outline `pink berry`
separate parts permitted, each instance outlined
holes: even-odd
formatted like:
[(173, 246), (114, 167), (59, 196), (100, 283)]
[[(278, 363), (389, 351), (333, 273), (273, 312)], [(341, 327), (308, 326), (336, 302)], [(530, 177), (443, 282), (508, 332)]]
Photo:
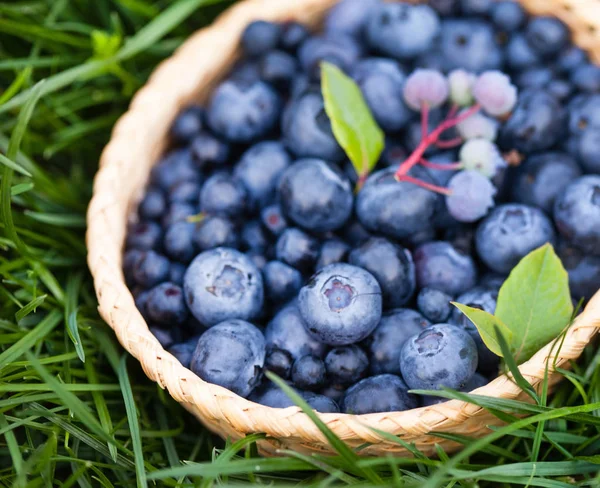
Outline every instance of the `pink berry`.
[(494, 197), (496, 194), (496, 188), (491, 184), (490, 180), (477, 171), (471, 171), (465, 170), (454, 175), (450, 181), (448, 186), (452, 193), (446, 197), (446, 203), (449, 213), (457, 220), (461, 222), (474, 222), (485, 216), (494, 205)]
[[(477, 112), (459, 123), (456, 127), (461, 137), (466, 140), (479, 138), (491, 141), (495, 141), (498, 133), (498, 123), (496, 119), (491, 118), (480, 112)], [(459, 113), (459, 115), (464, 114), (464, 110)]]
[(451, 102), (459, 106), (466, 107), (472, 105), (474, 101), (473, 97), (472, 88), (474, 82), (476, 78), (473, 74), (461, 69), (457, 69), (449, 73), (448, 80), (450, 91), (450, 98)]
[(416, 69), (407, 79), (404, 86), (404, 98), (409, 107), (419, 112), (424, 104), (431, 108), (437, 107), (445, 103), (449, 95), (449, 88), (447, 79), (438, 71), (425, 69)]
[(517, 100), (517, 90), (515, 86), (511, 84), (510, 78), (504, 74), (498, 71), (487, 71), (480, 75), (476, 80), (473, 86), (473, 94), (475, 99), (483, 108), (487, 113), (493, 116), (501, 116), (510, 113), (513, 109)]

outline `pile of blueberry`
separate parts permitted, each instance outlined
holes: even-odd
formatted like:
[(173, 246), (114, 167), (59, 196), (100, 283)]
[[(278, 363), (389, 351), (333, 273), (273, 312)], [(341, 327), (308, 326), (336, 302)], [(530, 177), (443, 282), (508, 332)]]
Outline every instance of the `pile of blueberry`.
[[(254, 22), (247, 27), (241, 41), (244, 57), (216, 89), (206, 107), (192, 106), (181, 112), (171, 128), (172, 147), (151, 172), (150, 182), (125, 242), (124, 273), (138, 308), (161, 344), (202, 379), (225, 387), (242, 396), (271, 407), (289, 407), (292, 401), (263, 376), (267, 369), (289, 381), (318, 412), (366, 413), (405, 410), (439, 400), (407, 393), (411, 389), (453, 388), (467, 392), (486, 383), (498, 373), (498, 358), (487, 349), (473, 324), (448, 302), (453, 300), (494, 313), (499, 288), (512, 268), (529, 252), (547, 242), (555, 245), (569, 273), (573, 299), (590, 298), (600, 287), (600, 70), (570, 41), (568, 29), (554, 17), (529, 18), (517, 2), (484, 0), (431, 0), (426, 4), (384, 3), (380, 0), (344, 0), (328, 13), (323, 32), (314, 34), (298, 23)], [(507, 74), (519, 90), (512, 112), (494, 121), (479, 113), (424, 153), (431, 165), (414, 165), (406, 175), (422, 184), (396, 180), (397, 169), (442, 120), (449, 104), (429, 110), (425, 129), (406, 97), (405, 83), (418, 69), (445, 75), (461, 70), (471, 77), (486, 72)], [(357, 82), (374, 117), (386, 135), (385, 149), (373, 173), (353, 191), (358, 178), (332, 131), (320, 88), (320, 66), (324, 60), (337, 66)], [(486, 174), (483, 180), (461, 177), (456, 160)], [(471, 198), (457, 204), (430, 188), (445, 187)], [(421, 82), (415, 89), (427, 91), (433, 85)], [(457, 166), (449, 172), (438, 169), (445, 164)], [(452, 140), (469, 139), (460, 149)]]

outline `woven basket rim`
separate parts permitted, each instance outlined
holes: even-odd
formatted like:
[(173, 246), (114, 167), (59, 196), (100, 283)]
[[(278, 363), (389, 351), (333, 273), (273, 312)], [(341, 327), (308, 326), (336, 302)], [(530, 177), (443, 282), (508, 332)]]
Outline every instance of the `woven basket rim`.
[[(211, 85), (222, 75), (223, 65), (233, 62), (236, 54), (228, 51), (238, 40), (241, 27), (249, 20), (260, 18), (279, 20), (290, 18), (313, 21), (338, 0), (245, 0), (229, 8), (210, 26), (195, 33), (173, 55), (158, 66), (148, 82), (135, 96), (129, 109), (116, 124), (110, 141), (104, 150), (94, 184), (94, 193), (88, 209), (88, 263), (93, 276), (101, 315), (114, 330), (124, 348), (140, 361), (147, 375), (198, 416), (212, 429), (233, 437), (252, 432), (264, 432), (273, 437), (299, 439), (306, 443), (326, 444), (324, 437), (298, 407), (276, 409), (251, 402), (219, 386), (206, 383), (182, 365), (159, 344), (136, 308), (121, 271), (122, 251), (129, 214), (143, 187), (151, 164), (147, 158), (155, 160), (164, 147), (165, 122), (157, 122), (156, 110), (173, 119), (178, 109), (163, 106), (175, 101), (181, 105), (182, 100), (168, 94), (165, 85), (177, 88), (184, 85), (185, 74), (194, 60), (210, 46), (220, 45), (228, 57), (226, 61), (209, 63), (205, 69), (195, 68), (190, 78), (196, 86), (184, 86), (189, 99), (200, 88)], [(449, 423), (450, 427), (465, 421), (482, 410), (478, 406), (457, 400), (406, 411), (369, 414), (357, 416), (348, 414), (319, 414), (320, 418), (342, 438), (353, 439), (355, 435), (362, 441), (384, 444), (385, 440), (370, 429), (375, 428), (395, 434), (407, 432), (412, 435), (425, 434)], [(547, 361), (551, 373), (555, 367), (567, 367), (570, 361), (576, 359), (600, 328), (600, 292), (598, 292), (571, 326), (559, 352), (550, 343), (518, 368), (535, 387), (543, 380)], [(502, 375), (473, 392), (483, 396), (522, 399), (522, 392), (508, 376)], [(520, 1), (535, 12), (545, 12), (548, 6), (535, 6), (539, 1)], [(162, 134), (164, 139), (148, 154), (144, 145)], [(137, 161), (143, 161), (142, 172), (137, 167)]]

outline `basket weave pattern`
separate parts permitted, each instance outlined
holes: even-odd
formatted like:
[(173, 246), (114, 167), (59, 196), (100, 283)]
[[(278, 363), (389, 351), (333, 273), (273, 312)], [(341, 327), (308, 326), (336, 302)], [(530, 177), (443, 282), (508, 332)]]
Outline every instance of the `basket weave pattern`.
[[(313, 424), (298, 408), (274, 409), (250, 402), (221, 387), (205, 382), (183, 366), (157, 342), (135, 306), (133, 297), (125, 283), (122, 271), (122, 252), (128, 220), (144, 189), (151, 167), (165, 148), (170, 123), (181, 109), (191, 103), (205, 100), (216, 83), (225, 76), (238, 56), (238, 41), (242, 31), (249, 22), (258, 19), (281, 21), (293, 19), (311, 25), (317, 25), (325, 13), (338, 0), (245, 0), (227, 11), (210, 27), (197, 32), (171, 57), (158, 67), (144, 88), (137, 93), (128, 112), (116, 123), (111, 140), (104, 150), (94, 185), (94, 195), (88, 210), (88, 263), (93, 275), (101, 316), (114, 330), (121, 344), (141, 363), (146, 374), (212, 430), (223, 437), (238, 439), (249, 433), (263, 432), (269, 436), (259, 444), (262, 454), (275, 454), (277, 449), (284, 448), (305, 452), (332, 453), (324, 437)], [(486, 426), (499, 424), (498, 419), (476, 406), (457, 401), (407, 411), (354, 416), (345, 414), (321, 414), (322, 420), (341, 438), (353, 447), (372, 444), (360, 451), (360, 455), (406, 454), (401, 447), (384, 440), (370, 428), (375, 428), (403, 437), (427, 454), (433, 454), (435, 442), (448, 452), (459, 448), (457, 444), (427, 435), (431, 431), (449, 432), (479, 437), (489, 432)], [(558, 354), (549, 344), (519, 368), (524, 376), (536, 387), (544, 379), (545, 364), (564, 368), (579, 355), (600, 328), (600, 293), (597, 293), (571, 328)], [(595, 61), (600, 61), (600, 0), (520, 0), (533, 14), (551, 14), (559, 17), (571, 27), (577, 44), (589, 51)], [(524, 400), (523, 393), (508, 377), (502, 376), (476, 391), (481, 395)], [(551, 373), (550, 383), (555, 384), (561, 377)]]

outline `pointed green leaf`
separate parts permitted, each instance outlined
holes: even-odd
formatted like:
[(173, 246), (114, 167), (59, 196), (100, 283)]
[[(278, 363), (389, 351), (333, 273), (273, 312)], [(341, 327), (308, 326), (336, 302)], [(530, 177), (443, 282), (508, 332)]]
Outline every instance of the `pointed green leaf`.
[(325, 109), (330, 120), (334, 136), (351, 161), (358, 175), (364, 178), (373, 168), (377, 162), (384, 147), (384, 133), (377, 124), (357, 84), (337, 67), (331, 63), (323, 62), (321, 66), (322, 84), (322, 91)]
[(511, 344), (513, 334), (509, 327), (498, 318), (485, 311), (467, 306), (456, 302), (451, 303), (466, 315), (477, 328), (486, 346), (496, 355), (502, 356), (502, 352), (495, 332), (495, 326), (499, 329), (507, 341)]
[(560, 335), (560, 334), (570, 322), (573, 309), (568, 282), (568, 275), (559, 258), (549, 243), (527, 254), (512, 271), (500, 290), (495, 314), (498, 319), (509, 327), (513, 334), (512, 341), (507, 338), (517, 362), (521, 363), (529, 358), (538, 350)]

